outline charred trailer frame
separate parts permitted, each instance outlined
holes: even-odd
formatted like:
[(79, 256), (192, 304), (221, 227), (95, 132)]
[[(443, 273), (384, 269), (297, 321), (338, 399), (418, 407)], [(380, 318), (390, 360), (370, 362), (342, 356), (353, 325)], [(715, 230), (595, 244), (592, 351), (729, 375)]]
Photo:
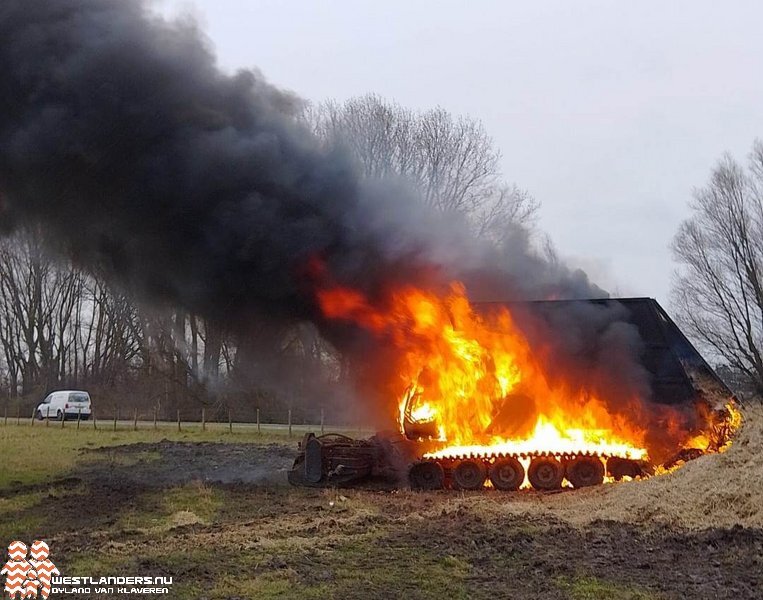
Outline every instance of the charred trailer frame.
[(408, 468), (417, 460), (417, 453), (420, 449), (418, 444), (397, 433), (383, 432), (366, 439), (354, 439), (344, 435), (334, 433), (317, 436), (313, 433), (305, 434), (299, 444), (299, 453), (292, 468), (288, 473), (288, 480), (292, 485), (310, 487), (337, 487), (369, 479), (386, 482), (396, 485), (404, 484)]

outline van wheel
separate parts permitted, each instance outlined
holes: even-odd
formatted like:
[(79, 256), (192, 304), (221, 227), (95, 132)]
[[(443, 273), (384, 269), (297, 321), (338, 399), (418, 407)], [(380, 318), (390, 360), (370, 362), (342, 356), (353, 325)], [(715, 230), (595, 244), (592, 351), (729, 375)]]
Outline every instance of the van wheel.
[(43, 421), (43, 415), (41, 411), (39, 409), (36, 413), (36, 419), (41, 421), (42, 419)]
[(61, 421), (64, 419), (64, 415), (62, 411), (60, 410), (58, 410), (57, 415), (57, 420)]

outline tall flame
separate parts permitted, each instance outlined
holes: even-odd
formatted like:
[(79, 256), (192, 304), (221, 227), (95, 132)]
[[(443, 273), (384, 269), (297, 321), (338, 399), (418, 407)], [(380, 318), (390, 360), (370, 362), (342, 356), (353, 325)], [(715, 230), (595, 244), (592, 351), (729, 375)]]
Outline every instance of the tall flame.
[(485, 455), (498, 452), (523, 453), (547, 452), (554, 454), (591, 453), (634, 459), (646, 459), (645, 430), (633, 420), (614, 413), (594, 393), (557, 382), (551, 384), (508, 310), (504, 307), (489, 316), (474, 312), (461, 283), (454, 283), (444, 297), (413, 287), (402, 287), (393, 291), (382, 310), (356, 290), (336, 287), (319, 291), (318, 298), (323, 312), (329, 318), (349, 320), (390, 341), (397, 351), (396, 380), (392, 386), (398, 398), (396, 412), (399, 425), (404, 432), (439, 438), (443, 445), (436, 456)]

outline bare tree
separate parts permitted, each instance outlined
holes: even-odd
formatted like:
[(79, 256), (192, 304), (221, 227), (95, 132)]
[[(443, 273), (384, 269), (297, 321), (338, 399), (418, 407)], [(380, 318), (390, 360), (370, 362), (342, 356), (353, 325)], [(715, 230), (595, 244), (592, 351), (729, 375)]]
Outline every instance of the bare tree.
[[(239, 415), (258, 406), (280, 412), (285, 404), (303, 416), (316, 407), (309, 399), (338, 397), (334, 390), (347, 378), (351, 364), (309, 324), (251, 320), (245, 331), (230, 332), (181, 306), (142, 306), (101, 273), (86, 273), (61, 257), (53, 258), (46, 250), (42, 233), (29, 228), (0, 239), (0, 382), (8, 388), (8, 398), (19, 396), (30, 406), (45, 392), (59, 386), (88, 387), (97, 394), (99, 407), (118, 407), (125, 399), (135, 410), (160, 409), (167, 415), (186, 406), (202, 404), (223, 409), (235, 404)], [(371, 178), (403, 178), (415, 188), (422, 202), (441, 212), (460, 214), (471, 223), (474, 233), (501, 246), (508, 238), (528, 235), (526, 225), (533, 220), (538, 206), (529, 194), (503, 181), (499, 168), (500, 156), (479, 120), (453, 116), (441, 108), (418, 112), (370, 95), (339, 104), (332, 102), (306, 108), (303, 117), (327, 144), (341, 144), (351, 149), (364, 176)]]
[(23, 231), (0, 242), (0, 342), (2, 346), (12, 395), (16, 393), (20, 383), (22, 394), (32, 393), (39, 386), (45, 387), (65, 376), (70, 353), (74, 343), (73, 313), (82, 284), (82, 275), (70, 265), (56, 262), (42, 249), (39, 235), (33, 231)]
[(107, 386), (129, 379), (135, 370), (143, 366), (144, 355), (142, 351), (146, 344), (140, 322), (139, 312), (126, 295), (112, 288), (100, 279), (89, 278), (83, 291), (83, 314), (79, 332), (81, 339), (79, 346), (81, 350), (80, 362), (83, 376), (90, 381)]
[(673, 241), (674, 256), (681, 266), (675, 277), (673, 295), (679, 317), (689, 332), (737, 370), (745, 374), (754, 384), (758, 391), (763, 391), (763, 252), (763, 143), (756, 141), (750, 154), (749, 169), (745, 168), (728, 155), (724, 156), (713, 170), (708, 185), (695, 191), (691, 217), (682, 223)]
[(500, 155), (480, 121), (467, 117), (455, 117), (441, 107), (421, 112), (414, 111), (371, 94), (348, 100), (342, 104), (332, 101), (306, 107), (302, 116), (320, 138), (331, 144), (341, 144), (351, 150), (366, 177), (402, 177), (414, 186), (424, 203), (442, 212), (453, 212), (465, 215), (473, 225), (475, 233), (492, 239), (498, 243), (502, 242), (514, 226), (528, 224), (534, 219), (538, 206), (536, 201), (526, 192), (503, 181), (500, 169)]
[[(349, 150), (362, 174), (368, 178), (402, 179), (417, 192), (414, 196), (427, 206), (442, 213), (456, 214), (469, 224), (474, 235), (492, 242), (498, 250), (509, 255), (521, 246), (523, 252), (536, 241), (534, 225), (539, 205), (529, 193), (505, 181), (500, 168), (501, 156), (481, 122), (473, 118), (453, 115), (441, 107), (418, 112), (372, 94), (368, 94), (340, 103), (333, 101), (305, 105), (302, 115), (304, 122), (330, 147), (339, 146)], [(352, 362), (317, 337), (309, 342), (309, 330), (303, 330), (285, 346), (293, 350), (299, 348), (296, 358), (302, 361), (298, 372), (310, 374), (310, 381), (316, 381), (317, 366), (339, 381), (346, 380), (353, 369)]]
[[(201, 404), (213, 408), (208, 417), (225, 416), (233, 402), (239, 417), (254, 417), (255, 400), (273, 381), (288, 382), (288, 405), (298, 410), (320, 391), (316, 385), (330, 385), (336, 378), (331, 364), (335, 354), (313, 327), (301, 324), (273, 326), (265, 320), (260, 328), (253, 325), (243, 334), (234, 335), (221, 326), (177, 306), (146, 306), (137, 303), (100, 273), (84, 273), (64, 258), (53, 258), (45, 249), (41, 232), (33, 229), (22, 229), (0, 240), (0, 384), (4, 388), (2, 396), (33, 407), (48, 391), (65, 386), (89, 389), (97, 400), (98, 409), (108, 411), (124, 404), (144, 414), (157, 409), (164, 418), (186, 408), (196, 412)], [(285, 400), (270, 392), (271, 410), (280, 411)]]
[(141, 342), (135, 329), (136, 311), (124, 294), (116, 293), (105, 284), (85, 274), (68, 262), (53, 259), (43, 247), (40, 233), (33, 230), (22, 230), (0, 241), (0, 338), (10, 395), (39, 393), (57, 385), (74, 385), (86, 379), (97, 383), (112, 382), (121, 378), (134, 365)]

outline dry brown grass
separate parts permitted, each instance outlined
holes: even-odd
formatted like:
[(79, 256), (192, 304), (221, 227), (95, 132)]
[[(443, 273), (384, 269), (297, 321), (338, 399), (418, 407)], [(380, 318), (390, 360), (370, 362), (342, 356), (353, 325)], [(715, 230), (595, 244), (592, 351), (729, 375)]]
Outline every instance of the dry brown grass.
[(700, 529), (738, 525), (763, 528), (763, 494), (760, 486), (763, 481), (763, 405), (748, 406), (743, 412), (744, 422), (730, 448), (723, 453), (700, 457), (669, 474), (642, 480), (546, 496), (531, 494), (516, 494), (511, 500), (494, 497), (468, 497), (460, 499), (458, 503), (470, 504), (495, 514), (550, 514), (576, 525), (586, 525), (600, 519), (631, 523), (669, 524), (689, 529)]

